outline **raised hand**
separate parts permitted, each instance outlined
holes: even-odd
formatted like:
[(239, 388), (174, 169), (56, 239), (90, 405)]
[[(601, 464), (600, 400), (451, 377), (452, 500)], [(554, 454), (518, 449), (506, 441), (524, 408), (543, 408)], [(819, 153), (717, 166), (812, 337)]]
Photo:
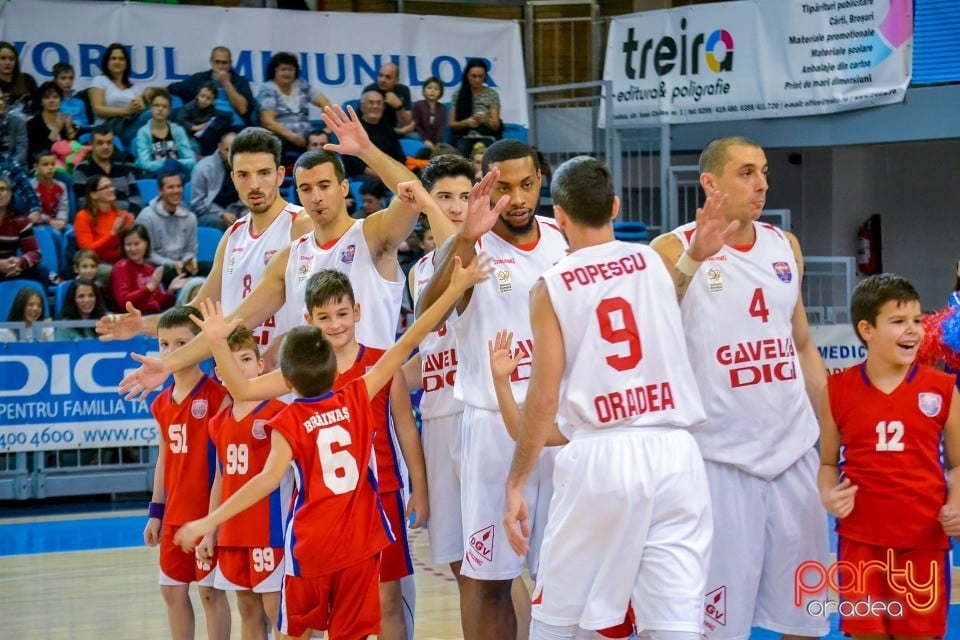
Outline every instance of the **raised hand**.
[(204, 334), (210, 341), (219, 340), (225, 340), (241, 323), (243, 319), (237, 318), (227, 323), (222, 310), (222, 305), (220, 301), (214, 303), (209, 297), (200, 303), (200, 308), (203, 318), (202, 320), (194, 315), (190, 316), (194, 323), (198, 325)]
[(149, 283), (153, 285), (153, 291), (161, 287), (163, 277), (164, 273), (164, 266), (157, 266), (151, 276)]
[(326, 125), (336, 136), (338, 140), (338, 144), (330, 143), (323, 146), (325, 150), (348, 155), (359, 156), (372, 148), (372, 144), (366, 131), (363, 127), (359, 118), (351, 106), (347, 106), (347, 113), (337, 104), (323, 108), (322, 118)]
[(432, 204), (432, 198), (419, 180), (413, 180), (399, 183), (397, 189), (397, 196), (401, 201), (417, 211), (424, 211)]
[(836, 485), (827, 491), (821, 493), (821, 501), (826, 510), (830, 513), (841, 519), (849, 515), (853, 510), (855, 501), (855, 497), (858, 487), (851, 482), (849, 478), (845, 478)]
[(691, 259), (701, 262), (721, 250), (727, 239), (738, 230), (741, 224), (739, 220), (730, 221), (727, 217), (729, 200), (728, 196), (718, 191), (712, 191), (708, 195), (703, 207), (696, 210), (696, 230), (688, 250)]
[(182, 289), (184, 285), (188, 282), (191, 276), (185, 272), (176, 276), (170, 283), (168, 290), (172, 292)]
[(126, 400), (144, 400), (151, 391), (161, 386), (171, 373), (161, 359), (132, 353), (130, 357), (141, 363), (141, 367), (124, 377), (119, 384), (118, 391)]
[(495, 340), (488, 340), (488, 349), (492, 376), (496, 379), (509, 377), (516, 368), (519, 361), (519, 357), (515, 358), (511, 357), (511, 349), (513, 338), (513, 333), (506, 330), (502, 330), (497, 333)]
[(98, 320), (94, 330), (100, 336), (100, 340), (106, 342), (118, 339), (129, 339), (143, 332), (145, 328), (141, 312), (130, 302), (126, 303), (127, 314), (109, 314)]
[(509, 196), (504, 195), (492, 206), (491, 198), (500, 175), (499, 170), (493, 169), (478, 183), (472, 188), (468, 200), (468, 214), (460, 231), (461, 236), (469, 240), (476, 241), (484, 234), (493, 228), (500, 215), (509, 205)]
[(449, 287), (460, 292), (464, 292), (481, 282), (489, 277), (493, 270), (492, 262), (488, 256), (481, 254), (466, 267), (463, 267), (462, 262), (459, 256), (454, 256), (454, 267), (450, 279)]

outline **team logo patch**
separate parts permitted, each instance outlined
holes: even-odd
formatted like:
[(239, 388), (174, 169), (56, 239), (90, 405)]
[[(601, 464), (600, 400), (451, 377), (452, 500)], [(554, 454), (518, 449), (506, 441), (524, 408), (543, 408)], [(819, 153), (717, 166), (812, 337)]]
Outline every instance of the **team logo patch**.
[(355, 258), (356, 246), (352, 244), (346, 247), (341, 253), (340, 257), (340, 261), (345, 264), (352, 264)]
[(471, 566), (476, 568), (481, 566), (485, 562), (493, 562), (494, 525), (490, 525), (481, 529), (470, 536), (468, 543), (468, 547), (465, 553), (465, 558)]
[(918, 394), (918, 405), (921, 412), (928, 417), (934, 417), (940, 413), (942, 405), (942, 398), (941, 394), (925, 392)]
[(202, 419), (207, 415), (208, 407), (208, 401), (205, 399), (197, 399), (192, 402), (191, 409), (191, 415), (197, 419)]
[(267, 420), (262, 419), (254, 420), (251, 432), (254, 438), (261, 440), (266, 439), (267, 435), (265, 428)]
[(726, 616), (725, 612), (726, 604), (726, 586), (724, 585), (706, 594), (704, 607), (705, 621), (706, 626), (712, 630), (715, 628), (713, 623), (722, 626), (726, 626)]
[(298, 269), (298, 275), (297, 280), (298, 284), (304, 282), (307, 278), (309, 274), (309, 265), (300, 265)]
[(704, 272), (707, 282), (708, 290), (712, 293), (722, 292), (723, 288), (722, 277), (720, 267), (716, 266), (707, 267)]
[(263, 259), (264, 265), (268, 264), (270, 260), (277, 252), (276, 250), (269, 250), (264, 253), (264, 255)]
[(509, 270), (503, 267), (496, 268), (496, 276), (500, 292), (505, 293), (512, 290), (511, 276)]
[(227, 262), (226, 274), (232, 275), (234, 271), (235, 263), (235, 257), (231, 256)]
[(774, 272), (781, 281), (785, 283), (790, 283), (792, 280), (792, 272), (788, 263), (783, 261), (773, 262), (772, 265)]

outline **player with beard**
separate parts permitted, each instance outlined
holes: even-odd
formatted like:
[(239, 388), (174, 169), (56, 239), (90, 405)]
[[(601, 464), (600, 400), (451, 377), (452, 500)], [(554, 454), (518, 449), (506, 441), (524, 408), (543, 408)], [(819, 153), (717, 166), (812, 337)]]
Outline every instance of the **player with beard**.
[[(456, 316), (446, 321), (456, 334), (459, 364), (454, 389), (456, 398), (464, 402), (461, 495), (465, 552), (460, 573), (478, 581), (477, 612), (478, 629), (465, 631), (465, 637), (496, 639), (517, 637), (517, 620), (511, 596), (511, 583), (522, 571), (523, 559), (511, 550), (502, 523), (504, 490), (515, 445), (504, 427), (493, 386), (486, 340), (505, 327), (515, 334), (518, 365), (511, 377), (511, 388), (518, 404), (525, 398), (531, 367), (532, 331), (530, 321), (528, 294), (541, 275), (566, 255), (567, 242), (553, 221), (535, 216), (542, 182), (535, 149), (516, 140), (502, 140), (489, 147), (483, 159), (484, 178), (469, 197), (470, 214), (457, 234), (440, 251), (435, 274), (419, 298), (417, 311), (427, 310), (447, 287), (456, 256), (467, 265), (482, 251), (491, 258), (495, 276), (467, 291), (458, 302)], [(530, 511), (532, 537), (526, 564), (533, 575), (536, 571), (539, 545), (552, 492), (553, 448), (546, 448), (522, 492)]]

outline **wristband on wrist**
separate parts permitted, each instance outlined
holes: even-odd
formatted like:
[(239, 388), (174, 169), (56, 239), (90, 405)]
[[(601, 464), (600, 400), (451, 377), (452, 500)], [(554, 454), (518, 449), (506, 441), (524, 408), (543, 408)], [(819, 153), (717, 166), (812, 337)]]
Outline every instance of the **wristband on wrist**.
[(148, 518), (156, 518), (162, 520), (164, 516), (165, 508), (165, 503), (151, 502), (148, 505)]
[(692, 277), (696, 272), (702, 263), (691, 258), (688, 252), (684, 251), (680, 256), (674, 267), (679, 271), (679, 272), (688, 277)]

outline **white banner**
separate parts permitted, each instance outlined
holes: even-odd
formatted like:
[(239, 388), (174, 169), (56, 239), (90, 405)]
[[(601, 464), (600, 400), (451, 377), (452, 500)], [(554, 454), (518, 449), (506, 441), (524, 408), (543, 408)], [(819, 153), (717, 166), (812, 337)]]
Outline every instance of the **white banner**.
[[(301, 73), (315, 91), (321, 91), (335, 104), (359, 98), (363, 87), (376, 80), (380, 64), (391, 60), (400, 66), (400, 82), (410, 86), (413, 100), (420, 100), (423, 81), (434, 75), (442, 80), (446, 88), (442, 101), (449, 101), (453, 90), (459, 87), (463, 67), (469, 58), (485, 58), (491, 68), (487, 82), (500, 93), (502, 121), (528, 126), (523, 55), (518, 23), (508, 21), (399, 14), (334, 13), (64, 0), (15, 0), (0, 3), (0, 39), (13, 43), (19, 52), (22, 70), (31, 73), (40, 83), (51, 78), (53, 65), (61, 60), (73, 64), (77, 75), (76, 89), (83, 89), (95, 75), (99, 75), (102, 52), (111, 41), (129, 45), (132, 56), (132, 80), (162, 87), (208, 68), (212, 46), (223, 45), (232, 51), (235, 70), (252, 82), (255, 96), (273, 52), (290, 51), (300, 58)], [(310, 117), (319, 117), (318, 109)]]
[(626, 126), (815, 115), (903, 101), (911, 74), (913, 27), (912, 0), (744, 0), (628, 15), (611, 20), (603, 79), (611, 80), (615, 126)]
[(859, 340), (851, 324), (841, 325), (814, 325), (810, 327), (811, 337), (823, 359), (828, 375), (833, 374), (860, 363), (866, 359), (867, 352), (866, 348)]

